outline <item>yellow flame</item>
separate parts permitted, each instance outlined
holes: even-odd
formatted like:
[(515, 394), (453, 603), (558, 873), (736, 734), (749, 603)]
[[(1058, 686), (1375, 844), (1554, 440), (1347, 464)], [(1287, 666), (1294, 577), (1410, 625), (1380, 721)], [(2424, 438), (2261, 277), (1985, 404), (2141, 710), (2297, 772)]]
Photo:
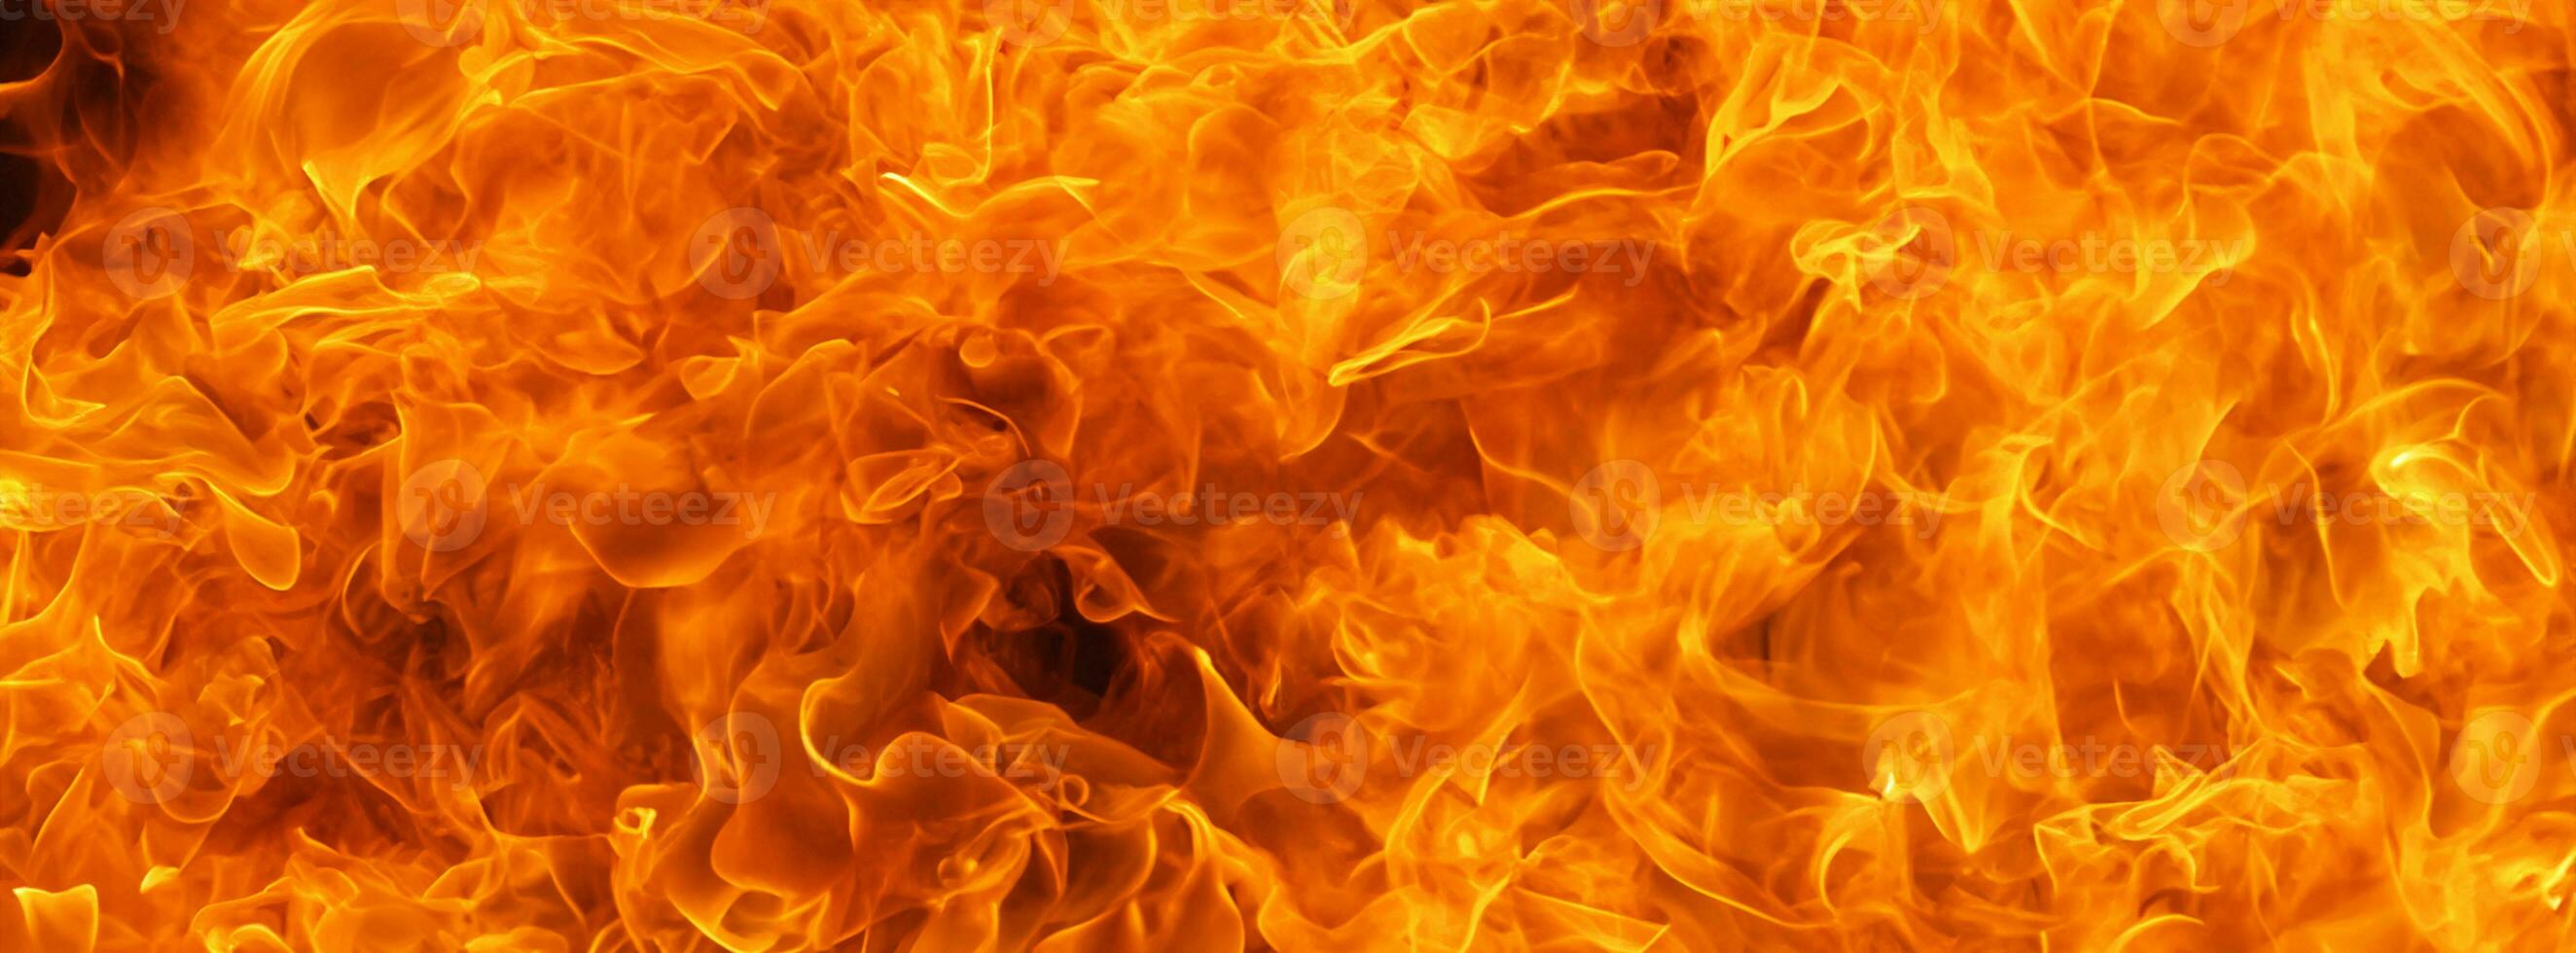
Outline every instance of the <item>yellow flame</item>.
[(1537, 949), (2557, 949), (2576, 882), (2576, 728), (2564, 546), (2576, 363), (2576, 210), (2564, 194), (2568, 9), (2521, 0), (1478, 0), (1007, 0), (877, 4), (812, 0), (43, 0), (0, 8), (28, 40), (0, 50), (10, 268), (0, 272), (0, 702), (0, 950)]

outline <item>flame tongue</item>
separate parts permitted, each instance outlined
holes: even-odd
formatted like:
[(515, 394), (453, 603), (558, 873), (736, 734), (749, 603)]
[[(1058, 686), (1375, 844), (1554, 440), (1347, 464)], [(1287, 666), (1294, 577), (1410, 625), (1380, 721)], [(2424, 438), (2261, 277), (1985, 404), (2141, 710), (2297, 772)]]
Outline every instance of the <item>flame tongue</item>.
[(52, 0), (1, 8), (0, 105), (12, 269), (1, 269), (0, 580), (0, 950), (1682, 949), (1887, 947), (2546, 949), (2565, 941), (2576, 830), (2563, 577), (2571, 222), (2556, 191), (2567, 12), (2528, 3), (2201, 3), (1027, 0), (894, 6), (797, 0)]

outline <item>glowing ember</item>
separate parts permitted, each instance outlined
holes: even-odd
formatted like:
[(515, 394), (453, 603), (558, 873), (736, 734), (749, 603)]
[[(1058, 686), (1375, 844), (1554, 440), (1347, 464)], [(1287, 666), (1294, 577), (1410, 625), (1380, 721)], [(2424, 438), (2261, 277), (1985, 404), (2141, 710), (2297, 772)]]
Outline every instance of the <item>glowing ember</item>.
[(0, 950), (2219, 949), (2554, 949), (2576, 941), (2576, 615), (2562, 592), (2576, 434), (2576, 208), (2555, 183), (2571, 132), (2569, 8), (2518, 0), (1995, 2), (1984, 0), (958, 0), (0, 0), (10, 263), (0, 280), (1, 701)]

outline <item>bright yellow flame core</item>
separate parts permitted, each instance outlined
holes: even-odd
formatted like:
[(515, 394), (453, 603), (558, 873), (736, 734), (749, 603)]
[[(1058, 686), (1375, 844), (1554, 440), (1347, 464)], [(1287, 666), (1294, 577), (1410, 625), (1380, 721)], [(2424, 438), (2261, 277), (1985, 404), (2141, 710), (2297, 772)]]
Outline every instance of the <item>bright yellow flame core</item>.
[(949, 949), (2564, 948), (2576, 878), (2575, 630), (2561, 589), (2576, 372), (2566, 7), (2518, 3), (1538, 2), (522, 2), (138, 2), (130, 18), (60, 19), (62, 52), (0, 84), (12, 152), (38, 160), (24, 268), (0, 277), (0, 546), (0, 886), (0, 949)]

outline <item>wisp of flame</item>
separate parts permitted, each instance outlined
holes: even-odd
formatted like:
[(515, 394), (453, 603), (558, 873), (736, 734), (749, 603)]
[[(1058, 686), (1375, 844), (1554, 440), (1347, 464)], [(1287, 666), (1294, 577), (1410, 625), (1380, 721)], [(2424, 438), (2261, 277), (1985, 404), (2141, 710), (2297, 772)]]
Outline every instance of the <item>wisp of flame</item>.
[(2514, 0), (1, 0), (0, 554), (0, 950), (863, 951), (2049, 949), (2576, 949), (2576, 629), (2556, 527), (2576, 501), (2576, 219), (2571, 8)]

